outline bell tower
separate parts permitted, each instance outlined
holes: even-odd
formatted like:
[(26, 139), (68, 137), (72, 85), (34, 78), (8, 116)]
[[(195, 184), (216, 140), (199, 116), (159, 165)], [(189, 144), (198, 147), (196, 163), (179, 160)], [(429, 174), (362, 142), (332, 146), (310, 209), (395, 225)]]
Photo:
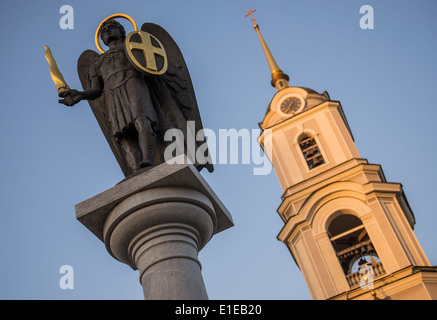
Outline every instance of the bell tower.
[(304, 277), (313, 299), (357, 299), (437, 299), (437, 267), (431, 266), (414, 233), (415, 218), (406, 198), (401, 184), (388, 182), (380, 165), (370, 163), (360, 155), (355, 145), (353, 136), (340, 102), (331, 99), (327, 92), (319, 93), (309, 88), (290, 86), (288, 77), (278, 66), (261, 34), (260, 29), (252, 15), (255, 10), (248, 10), (253, 22), (271, 71), (271, 84), (277, 91), (267, 109), (264, 119), (259, 124), (262, 130), (258, 141), (273, 165), (283, 192), (281, 204), (277, 210), (284, 223), (278, 237), (289, 249)]

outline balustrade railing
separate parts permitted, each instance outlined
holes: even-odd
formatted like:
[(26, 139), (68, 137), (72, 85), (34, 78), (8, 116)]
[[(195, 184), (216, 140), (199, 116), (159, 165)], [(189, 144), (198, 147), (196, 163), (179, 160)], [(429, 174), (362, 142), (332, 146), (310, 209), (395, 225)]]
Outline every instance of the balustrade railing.
[[(350, 287), (353, 288), (359, 286), (361, 281), (362, 277), (366, 276), (368, 280), (364, 283), (369, 285), (369, 279), (373, 280), (377, 278), (386, 274), (386, 273), (381, 262), (374, 262), (372, 263), (365, 264), (371, 267), (371, 269), (369, 268), (364, 272), (360, 273), (359, 271), (351, 274), (346, 275), (346, 278)], [(369, 270), (371, 270), (372, 274), (370, 276), (369, 274)], [(365, 266), (364, 264), (362, 267)]]

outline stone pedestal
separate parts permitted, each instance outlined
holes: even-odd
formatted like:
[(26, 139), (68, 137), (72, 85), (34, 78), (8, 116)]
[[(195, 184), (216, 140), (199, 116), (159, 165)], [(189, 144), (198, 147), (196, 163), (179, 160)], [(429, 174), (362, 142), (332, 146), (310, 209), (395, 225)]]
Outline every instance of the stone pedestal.
[(105, 243), (106, 248), (113, 257), (139, 271), (145, 299), (165, 300), (176, 299), (186, 300), (193, 299), (208, 299), (206, 290), (201, 273), (201, 265), (198, 259), (198, 253), (209, 241), (213, 235), (233, 226), (231, 215), (203, 178), (191, 164), (180, 164), (169, 165), (165, 163), (124, 181), (104, 192), (76, 205), (76, 218)]

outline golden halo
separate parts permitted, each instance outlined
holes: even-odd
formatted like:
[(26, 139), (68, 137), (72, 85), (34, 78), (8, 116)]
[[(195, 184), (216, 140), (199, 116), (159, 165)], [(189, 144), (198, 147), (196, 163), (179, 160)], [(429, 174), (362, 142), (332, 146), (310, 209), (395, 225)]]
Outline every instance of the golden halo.
[(97, 49), (102, 53), (104, 53), (105, 52), (101, 46), (100, 41), (100, 37), (99, 39), (100, 33), (100, 28), (103, 23), (109, 20), (117, 18), (123, 18), (131, 22), (133, 26), (135, 31), (138, 31), (137, 26), (134, 20), (129, 16), (125, 14), (118, 13), (109, 16), (102, 21), (99, 25), (96, 31), (95, 36), (95, 41)]

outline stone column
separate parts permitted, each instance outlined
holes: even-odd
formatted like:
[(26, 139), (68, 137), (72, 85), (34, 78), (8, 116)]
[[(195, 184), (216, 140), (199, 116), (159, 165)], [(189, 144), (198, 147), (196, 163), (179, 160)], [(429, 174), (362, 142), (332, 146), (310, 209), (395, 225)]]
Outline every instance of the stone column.
[(145, 299), (162, 300), (195, 300), (208, 299), (207, 293), (201, 272), (201, 264), (198, 259), (198, 253), (209, 241), (213, 235), (233, 225), (231, 215), (192, 165), (171, 165), (163, 164), (125, 181), (112, 188), (76, 206), (76, 216), (85, 226), (104, 242), (107, 250), (113, 257), (139, 271)]

